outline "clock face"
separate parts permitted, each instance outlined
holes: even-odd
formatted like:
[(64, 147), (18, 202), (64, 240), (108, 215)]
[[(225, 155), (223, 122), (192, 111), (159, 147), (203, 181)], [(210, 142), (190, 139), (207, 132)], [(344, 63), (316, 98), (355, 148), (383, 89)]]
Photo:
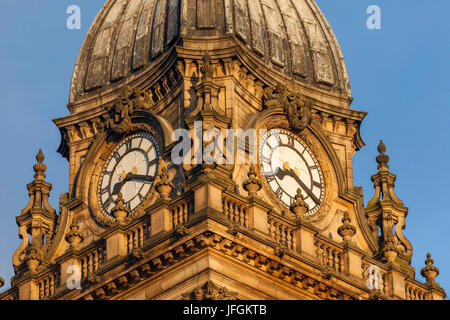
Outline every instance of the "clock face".
[(159, 153), (158, 145), (155, 138), (150, 134), (142, 132), (132, 135), (121, 141), (111, 154), (106, 163), (102, 172), (98, 189), (100, 206), (103, 212), (110, 216), (111, 210), (115, 206), (118, 194), (121, 193), (125, 202), (124, 205), (127, 206), (131, 213), (135, 210), (146, 197), (152, 186), (158, 169)]
[(284, 130), (276, 129), (268, 132), (263, 138), (260, 147), (260, 161), (262, 169), (262, 173), (270, 187), (280, 201), (285, 205), (289, 207), (295, 200), (295, 196), (300, 188), (305, 201), (309, 207), (308, 215), (314, 214), (319, 208), (323, 200), (324, 192), (324, 183), (321, 169), (317, 160), (308, 148), (296, 135)]

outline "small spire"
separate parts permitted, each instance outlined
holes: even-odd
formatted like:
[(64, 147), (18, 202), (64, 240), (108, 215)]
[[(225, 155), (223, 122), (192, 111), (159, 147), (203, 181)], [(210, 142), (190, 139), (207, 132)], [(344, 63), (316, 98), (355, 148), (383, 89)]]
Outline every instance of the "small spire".
[(262, 185), (261, 180), (257, 178), (257, 168), (255, 164), (252, 164), (249, 169), (248, 174), (247, 172), (248, 179), (243, 182), (243, 188), (248, 192), (249, 196), (256, 196), (259, 190), (260, 191), (262, 187)]
[(379, 150), (380, 155), (376, 157), (376, 160), (379, 165), (378, 164), (378, 169), (381, 171), (387, 171), (389, 168), (388, 161), (389, 163), (389, 155), (388, 157), (385, 153), (387, 149), (383, 141), (384, 140), (381, 140), (378, 147), (378, 152)]
[(342, 221), (343, 224), (339, 227), (337, 231), (340, 236), (342, 237), (344, 242), (349, 242), (355, 234), (356, 233), (356, 229), (351, 223), (351, 219), (348, 212), (344, 212), (344, 215), (341, 221)]
[(301, 218), (307, 213), (309, 209), (309, 205), (304, 201), (304, 197), (302, 194), (302, 190), (298, 187), (297, 192), (297, 193), (294, 198), (294, 201), (290, 207), (290, 211), (295, 214), (296, 218)]
[(427, 281), (427, 283), (432, 283), (436, 280), (435, 279), (439, 274), (439, 270), (438, 268), (434, 266), (434, 261), (431, 257), (431, 253), (427, 253), (427, 258), (425, 261), (426, 266), (425, 267), (421, 269), (421, 274)]
[(47, 167), (43, 162), (45, 159), (45, 157), (41, 149), (40, 149), (37, 155), (36, 156), (37, 163), (33, 166), (33, 168), (35, 172), (34, 178), (37, 180), (44, 180), (46, 176), (45, 173), (46, 169), (47, 171)]

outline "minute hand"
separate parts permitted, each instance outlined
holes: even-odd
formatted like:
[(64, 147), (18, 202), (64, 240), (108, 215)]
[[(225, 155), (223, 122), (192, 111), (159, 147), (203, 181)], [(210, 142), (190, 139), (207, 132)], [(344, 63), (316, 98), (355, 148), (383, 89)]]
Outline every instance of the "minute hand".
[(277, 173), (276, 176), (281, 180), (283, 180), (285, 176), (289, 176), (295, 179), (297, 182), (302, 188), (312, 199), (317, 205), (320, 204), (320, 201), (313, 193), (304, 183), (295, 173), (291, 168), (288, 172), (288, 170), (283, 170), (280, 168)]

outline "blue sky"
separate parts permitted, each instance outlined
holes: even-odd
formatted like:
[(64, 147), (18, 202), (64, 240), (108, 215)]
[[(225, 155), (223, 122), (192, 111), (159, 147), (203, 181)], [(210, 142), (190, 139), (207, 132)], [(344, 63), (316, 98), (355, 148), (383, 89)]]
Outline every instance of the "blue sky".
[[(342, 48), (349, 72), (354, 100), (352, 108), (369, 112), (362, 126), (362, 136), (367, 145), (354, 158), (355, 185), (363, 186), (366, 202), (374, 195), (370, 176), (376, 172), (377, 144), (382, 138), (387, 146), (391, 171), (397, 175), (396, 193), (410, 209), (404, 232), (414, 247), (413, 264), (417, 272), (416, 278), (423, 282), (420, 272), (427, 252), (431, 252), (436, 265), (441, 271), (438, 281), (444, 289), (450, 290), (450, 215), (448, 201), (450, 197), (450, 150), (449, 146), (450, 92), (448, 88), (450, 69), (450, 42), (446, 37), (450, 32), (450, 2), (446, 0), (400, 0), (392, 1), (370, 0), (316, 0), (329, 21)], [(13, 273), (11, 256), (20, 243), (15, 218), (26, 205), (28, 200), (26, 184), (32, 181), (34, 173), (32, 169), (37, 151), (42, 148), (46, 156), (47, 180), (53, 184), (51, 203), (57, 210), (59, 194), (68, 191), (68, 163), (56, 151), (60, 141), (59, 132), (51, 120), (68, 114), (67, 104), (71, 76), (77, 55), (90, 25), (103, 3), (95, 0), (55, 0), (29, 1), (2, 0), (0, 4), (0, 34), (1, 38), (0, 63), (0, 132), (2, 139), (3, 151), (0, 157), (0, 201), (2, 208), (0, 215), (0, 275), (8, 282)], [(68, 30), (66, 26), (66, 8), (71, 4), (80, 5), (82, 12), (82, 30)], [(371, 30), (366, 27), (367, 7), (374, 4), (381, 8), (382, 30)]]

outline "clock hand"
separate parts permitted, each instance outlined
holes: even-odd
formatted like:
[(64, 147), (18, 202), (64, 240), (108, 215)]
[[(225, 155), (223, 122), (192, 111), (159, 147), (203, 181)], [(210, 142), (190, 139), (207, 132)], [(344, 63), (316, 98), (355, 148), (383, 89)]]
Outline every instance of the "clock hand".
[(303, 182), (295, 173), (291, 168), (288, 172), (288, 170), (282, 170), (280, 167), (276, 175), (275, 176), (281, 180), (282, 180), (287, 176), (294, 178), (297, 182), (303, 189), (312, 199), (317, 205), (320, 204), (320, 201), (312, 192)]
[(155, 178), (154, 176), (138, 175), (139, 174), (128, 173), (124, 179), (114, 185), (112, 194), (115, 195), (116, 195), (120, 192), (123, 185), (132, 180), (143, 180), (149, 182), (153, 182)]
[(149, 182), (153, 182), (155, 178), (154, 176), (141, 175), (137, 174), (132, 174), (127, 177), (130, 180), (141, 180)]

